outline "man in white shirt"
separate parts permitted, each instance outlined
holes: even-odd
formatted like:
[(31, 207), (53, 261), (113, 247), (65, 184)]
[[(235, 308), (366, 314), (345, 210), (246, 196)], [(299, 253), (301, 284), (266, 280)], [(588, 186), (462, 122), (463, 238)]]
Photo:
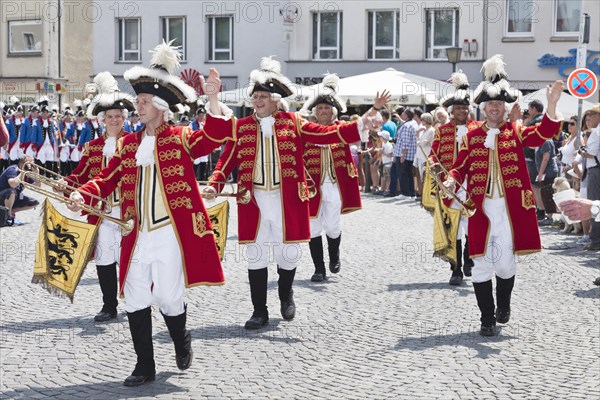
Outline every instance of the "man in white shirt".
[[(587, 189), (587, 198), (590, 200), (600, 200), (600, 165), (599, 161), (600, 153), (600, 103), (593, 106), (588, 112), (589, 116), (587, 120), (589, 126), (593, 129), (587, 141), (586, 146), (581, 148), (582, 156), (586, 158), (586, 167), (588, 184)], [(597, 219), (591, 221), (590, 239), (590, 243), (583, 248), (588, 251), (600, 251), (600, 223)]]

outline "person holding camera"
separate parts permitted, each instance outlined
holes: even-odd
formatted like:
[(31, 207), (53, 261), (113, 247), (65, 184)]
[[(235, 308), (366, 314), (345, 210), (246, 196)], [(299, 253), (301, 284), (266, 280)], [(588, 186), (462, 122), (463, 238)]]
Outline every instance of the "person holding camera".
[[(11, 225), (15, 223), (15, 214), (19, 211), (24, 211), (35, 207), (39, 205), (39, 201), (23, 194), (24, 186), (21, 180), (21, 175), (23, 168), (27, 165), (26, 170), (38, 173), (38, 168), (33, 164), (29, 164), (34, 162), (33, 157), (25, 155), (21, 157), (16, 165), (9, 166), (0, 176), (0, 204), (4, 205), (8, 210), (8, 224)], [(40, 187), (42, 182), (27, 181)]]

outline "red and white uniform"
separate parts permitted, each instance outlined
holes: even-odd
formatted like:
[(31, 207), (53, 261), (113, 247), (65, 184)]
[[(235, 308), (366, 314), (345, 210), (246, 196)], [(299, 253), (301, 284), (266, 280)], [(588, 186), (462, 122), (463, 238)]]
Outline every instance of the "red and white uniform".
[[(225, 281), (212, 229), (195, 177), (192, 160), (202, 155), (209, 154), (224, 141), (234, 138), (234, 131), (217, 130), (215, 134), (210, 136), (203, 131), (193, 131), (186, 127), (172, 127), (165, 124), (155, 130), (155, 136), (147, 136), (144, 131), (126, 135), (118, 140), (116, 153), (105, 168), (94, 179), (83, 185), (80, 190), (88, 204), (90, 200), (86, 193), (107, 197), (120, 185), (121, 195), (121, 218), (134, 220), (134, 230), (122, 239), (120, 262), (120, 292), (125, 293), (126, 311), (133, 312), (146, 308), (156, 299), (164, 315), (178, 315), (183, 313), (183, 285), (190, 287), (200, 285), (221, 285)], [(144, 277), (155, 277), (150, 283)]]
[(248, 204), (239, 204), (238, 233), (240, 243), (257, 243), (251, 250), (258, 253), (258, 259), (252, 257), (249, 250), (249, 269), (261, 269), (267, 267), (269, 244), (274, 243), (275, 258), (281, 268), (290, 270), (294, 268), (297, 260), (294, 256), (294, 249), (289, 249), (284, 246), (308, 241), (310, 237), (308, 185), (306, 181), (303, 158), (305, 142), (324, 145), (339, 143), (351, 143), (361, 140), (356, 123), (325, 126), (305, 121), (295, 113), (277, 112), (260, 120), (254, 115), (239, 120), (218, 118), (208, 115), (205, 130), (211, 135), (217, 132), (237, 132), (237, 139), (233, 142), (228, 142), (210, 179), (211, 186), (218, 190), (223, 188), (215, 182), (224, 182), (234, 167), (238, 166), (238, 185), (250, 191), (253, 200)]
[[(324, 146), (306, 143), (304, 153), (304, 162), (308, 173), (314, 181), (316, 188), (316, 195), (309, 200), (311, 238), (320, 236), (324, 230), (329, 238), (337, 238), (341, 234), (340, 221), (340, 215), (361, 209), (362, 206), (358, 181), (358, 173), (352, 160), (352, 156), (348, 144), (336, 144)], [(336, 126), (340, 123), (336, 121)]]
[(536, 215), (536, 208), (522, 148), (540, 146), (561, 128), (561, 122), (552, 120), (545, 115), (541, 124), (525, 128), (520, 123), (504, 122), (499, 129), (491, 129), (484, 125), (467, 133), (460, 145), (458, 156), (449, 175), (458, 182), (463, 182), (468, 175), (467, 190), (476, 206), (476, 212), (468, 221), (469, 252), (475, 263), (472, 280), (477, 283), (491, 280), (494, 271), (500, 278), (507, 279), (516, 273), (516, 256), (541, 251), (541, 245)]

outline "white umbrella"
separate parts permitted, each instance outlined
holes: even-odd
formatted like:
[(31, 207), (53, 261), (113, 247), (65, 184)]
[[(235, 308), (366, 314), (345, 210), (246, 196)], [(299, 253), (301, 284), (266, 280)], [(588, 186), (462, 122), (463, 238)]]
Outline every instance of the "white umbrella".
[[(562, 114), (561, 119), (565, 120), (578, 113), (578, 101), (580, 100), (568, 93), (562, 93), (557, 105), (557, 111)], [(544, 106), (544, 110), (547, 108), (546, 87), (537, 91), (527, 94), (520, 98), (519, 103), (522, 109), (524, 110), (528, 109), (528, 105), (531, 101), (536, 100), (540, 101)], [(582, 113), (591, 108), (593, 104), (583, 99)]]
[[(398, 71), (392, 68), (386, 70), (342, 78), (338, 82), (339, 89), (337, 94), (351, 105), (373, 104), (377, 92), (381, 93), (385, 89), (389, 90), (391, 95), (390, 103), (395, 104), (436, 104), (439, 97), (445, 95), (447, 90), (454, 90), (454, 88), (450, 83), (421, 76)], [(313, 91), (318, 90), (318, 85), (313, 85), (306, 90)]]

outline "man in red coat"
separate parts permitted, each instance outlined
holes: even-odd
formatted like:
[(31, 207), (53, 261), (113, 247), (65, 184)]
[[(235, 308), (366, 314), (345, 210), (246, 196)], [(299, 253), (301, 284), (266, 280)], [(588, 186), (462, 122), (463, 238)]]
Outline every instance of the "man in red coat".
[[(358, 210), (362, 207), (358, 182), (358, 175), (354, 165), (348, 144), (317, 145), (306, 142), (303, 156), (307, 174), (310, 176), (309, 183), (312, 187), (314, 196), (309, 199), (310, 223), (310, 240), (309, 245), (311, 257), (315, 266), (315, 272), (311, 278), (311, 282), (323, 282), (326, 278), (322, 234), (324, 230), (327, 238), (329, 258), (329, 268), (332, 273), (338, 273), (341, 267), (340, 256), (341, 230), (340, 224), (341, 214)], [(300, 113), (314, 115), (320, 125), (327, 126), (341, 124), (337, 119), (338, 113), (346, 113), (346, 106), (336, 93), (338, 76), (333, 73), (325, 77), (316, 91), (317, 95), (307, 99)]]
[[(300, 254), (299, 243), (306, 242), (310, 239), (309, 219), (309, 194), (302, 155), (305, 142), (326, 145), (337, 143), (353, 143), (359, 141), (362, 128), (356, 123), (325, 126), (304, 121), (297, 113), (277, 111), (279, 99), (291, 96), (294, 91), (290, 80), (280, 74), (280, 63), (270, 58), (262, 58), (260, 70), (255, 70), (251, 73), (248, 91), (255, 113), (248, 117), (237, 120), (220, 118), (221, 110), (216, 105), (216, 98), (211, 98), (205, 131), (211, 136), (221, 131), (236, 133), (236, 141), (228, 142), (210, 179), (211, 185), (203, 190), (206, 198), (212, 198), (215, 192), (220, 190), (232, 170), (238, 166), (238, 190), (248, 190), (253, 198), (247, 205), (238, 201), (239, 219), (238, 233), (240, 243), (248, 243), (248, 271), (254, 312), (245, 325), (245, 329), (258, 329), (268, 324), (267, 291), (269, 255), (271, 248), (278, 266), (281, 313), (284, 320), (293, 320), (296, 311), (292, 286)], [(378, 97), (377, 103), (381, 108), (386, 102)], [(360, 126), (370, 121), (361, 121)]]
[[(429, 156), (431, 164), (440, 163), (446, 172), (451, 168), (458, 154), (458, 147), (467, 132), (478, 127), (480, 123), (469, 119), (471, 109), (470, 104), (469, 83), (466, 75), (460, 70), (452, 74), (451, 81), (455, 87), (455, 91), (444, 98), (441, 103), (453, 117), (448, 123), (442, 125), (436, 129)], [(460, 285), (463, 280), (463, 273), (470, 278), (473, 262), (469, 257), (468, 246), (468, 236), (465, 235), (464, 252), (462, 246), (462, 237), (466, 234), (467, 220), (466, 216), (461, 216), (456, 239), (456, 265), (449, 263), (452, 271), (449, 285)], [(456, 201), (444, 201), (455, 209), (460, 209)], [(460, 199), (465, 200), (466, 196), (464, 190), (460, 189), (457, 194)]]
[[(117, 82), (109, 72), (103, 72), (95, 76), (93, 85), (97, 88), (96, 95), (88, 108), (87, 113), (90, 118), (97, 118), (105, 122), (106, 128), (103, 135), (86, 143), (78, 167), (60, 183), (67, 184), (74, 182), (79, 185), (83, 185), (101, 172), (115, 153), (118, 140), (124, 135), (123, 124), (130, 110), (134, 110), (134, 98), (119, 91)], [(117, 273), (117, 266), (120, 255), (121, 231), (119, 225), (107, 220), (100, 220), (96, 215), (87, 215), (87, 221), (91, 224), (100, 223), (96, 240), (94, 254), (98, 278), (103, 298), (103, 306), (101, 310), (93, 319), (97, 322), (104, 322), (117, 317), (117, 292), (118, 288)], [(111, 209), (110, 216), (116, 218), (121, 218), (119, 189), (117, 189), (106, 200)]]
[[(561, 128), (561, 122), (557, 120), (556, 107), (564, 86), (562, 81), (556, 81), (548, 90), (547, 96), (548, 102), (547, 112), (540, 124), (525, 128), (519, 122), (506, 122), (507, 104), (517, 101), (518, 91), (510, 88), (504, 69), (504, 64), (499, 54), (484, 62), (482, 70), (486, 79), (479, 86), (475, 92), (475, 103), (479, 105), (485, 116), (485, 123), (480, 127), (469, 132), (463, 137), (458, 156), (444, 185), (455, 190), (456, 183), (462, 183), (468, 175), (467, 191), (476, 206), (476, 211), (468, 222), (469, 252), (474, 262), (472, 280), (481, 314), (481, 336), (492, 336), (496, 335), (496, 323), (508, 323), (510, 316), (510, 301), (516, 273), (516, 256), (541, 251), (541, 245), (536, 216), (536, 208), (522, 148), (528, 146), (533, 147), (541, 145)], [(496, 274), (496, 288), (497, 307), (495, 311), (492, 281)]]
[[(174, 127), (166, 124), (171, 106), (197, 100), (195, 91), (173, 74), (179, 66), (180, 52), (164, 42), (155, 48), (150, 68), (137, 66), (125, 72), (124, 76), (137, 93), (137, 107), (145, 128), (140, 132), (126, 135), (119, 139), (116, 152), (102, 172), (70, 196), (76, 202), (89, 201), (88, 193), (106, 198), (120, 185), (122, 220), (133, 220), (133, 230), (121, 241), (120, 276), (120, 289), (125, 297), (125, 305), (137, 360), (136, 368), (124, 382), (125, 386), (138, 386), (156, 378), (152, 338), (151, 303), (158, 304), (174, 344), (178, 369), (184, 370), (190, 367), (193, 357), (190, 332), (186, 328), (186, 307), (183, 300), (184, 288), (199, 285), (221, 285), (225, 281), (212, 229), (194, 174), (193, 159), (210, 153), (225, 141), (234, 139), (232, 131), (218, 131), (209, 137), (203, 130), (193, 131), (188, 127)], [(220, 81), (214, 69), (209, 78), (210, 87), (219, 87)]]

